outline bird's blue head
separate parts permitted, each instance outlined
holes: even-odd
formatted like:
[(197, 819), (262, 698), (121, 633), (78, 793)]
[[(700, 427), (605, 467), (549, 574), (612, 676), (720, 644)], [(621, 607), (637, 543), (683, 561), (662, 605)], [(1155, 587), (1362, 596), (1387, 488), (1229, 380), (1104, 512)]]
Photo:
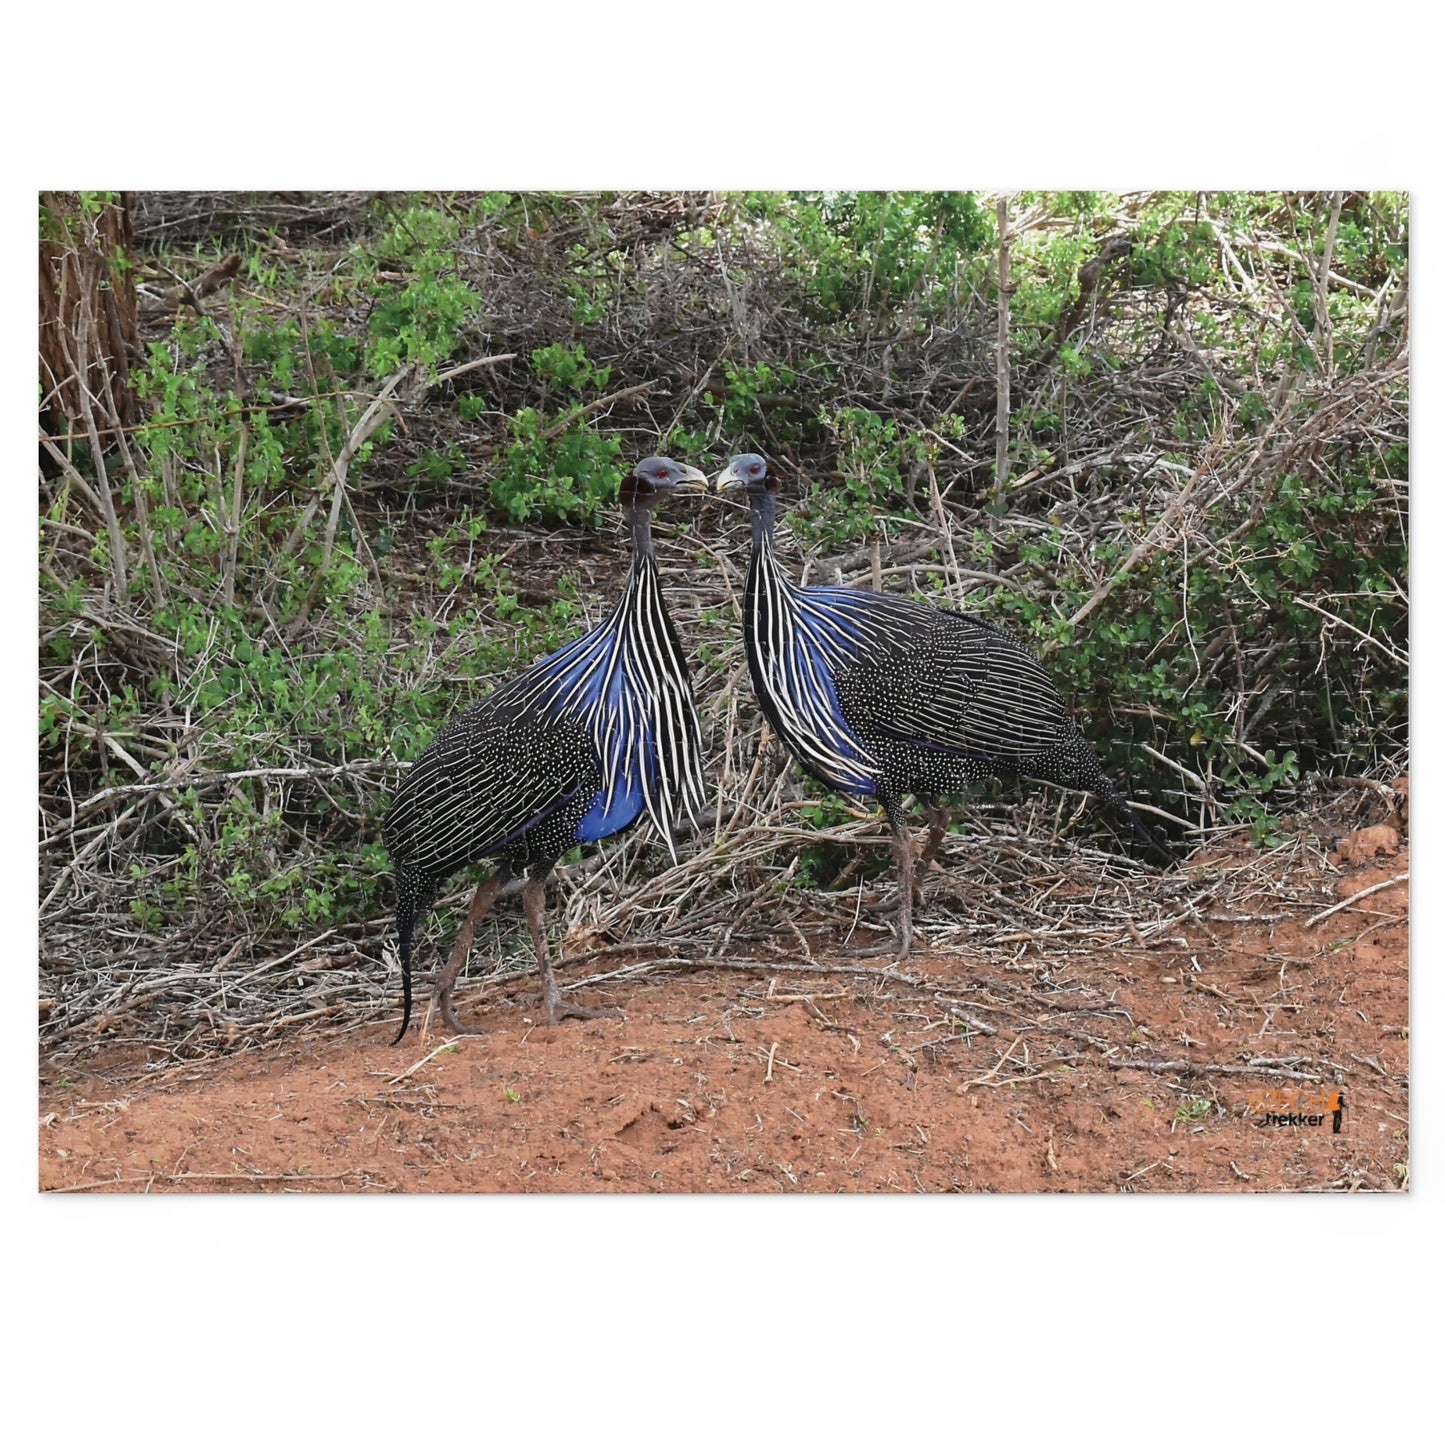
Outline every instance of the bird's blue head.
[(645, 506), (650, 509), (656, 506), (674, 491), (704, 491), (707, 487), (707, 478), (701, 471), (666, 457), (653, 456), (640, 461), (621, 483), (620, 498), (625, 507)]
[(761, 494), (765, 491), (777, 491), (777, 479), (770, 477), (767, 462), (763, 456), (753, 453), (733, 455), (726, 467), (713, 480), (713, 485), (717, 490), (742, 489), (753, 495)]

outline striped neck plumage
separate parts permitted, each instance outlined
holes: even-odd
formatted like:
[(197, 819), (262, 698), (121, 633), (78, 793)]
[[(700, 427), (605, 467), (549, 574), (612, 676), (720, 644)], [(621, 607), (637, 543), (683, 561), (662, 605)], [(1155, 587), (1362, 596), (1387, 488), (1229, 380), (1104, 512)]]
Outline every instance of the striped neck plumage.
[(794, 586), (782, 568), (774, 550), (776, 496), (770, 489), (750, 495), (754, 539), (745, 596), (744, 629), (748, 660), (758, 697), (778, 733), (807, 769), (839, 789), (864, 795), (874, 792), (872, 757), (841, 715), (833, 674), (854, 662), (862, 633), (860, 621), (847, 604), (853, 600), (843, 588), (841, 605), (821, 590)]
[[(750, 497), (752, 529), (752, 545), (750, 557), (750, 571), (753, 582), (781, 601), (783, 596), (791, 596), (797, 589), (779, 559), (776, 548), (777, 494), (769, 490)], [(791, 607), (784, 604), (784, 612), (791, 614)], [(767, 574), (767, 584), (762, 583), (763, 574)]]
[[(634, 503), (623, 508), (632, 543), (632, 560), (622, 598), (604, 631), (612, 634), (598, 696), (609, 699), (609, 707), (593, 711), (594, 738), (602, 755), (608, 796), (629, 777), (640, 783), (645, 810), (676, 862), (672, 828), (684, 811), (697, 823), (704, 803), (700, 729), (687, 670), (663, 600), (650, 527), (652, 508)], [(619, 674), (627, 680), (621, 691), (613, 685)]]

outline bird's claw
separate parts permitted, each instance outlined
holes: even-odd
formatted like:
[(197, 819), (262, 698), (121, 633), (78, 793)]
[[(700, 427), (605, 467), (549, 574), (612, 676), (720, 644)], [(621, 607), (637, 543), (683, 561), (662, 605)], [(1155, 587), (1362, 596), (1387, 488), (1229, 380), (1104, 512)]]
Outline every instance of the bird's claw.
[(450, 990), (438, 990), (436, 1000), (439, 1011), (448, 1029), (455, 1033), (467, 1035), (480, 1035), (485, 1031), (481, 1028), (461, 1023), (453, 1009)]
[[(875, 917), (894, 917), (898, 914), (900, 901), (896, 891), (887, 898), (880, 898), (864, 902), (861, 910)], [(913, 894), (913, 910), (916, 915), (922, 911), (925, 903), (924, 893), (921, 887), (915, 887)]]
[(564, 998), (555, 987), (546, 993), (544, 1000), (544, 1009), (549, 1027), (557, 1027), (566, 1018), (588, 1019), (625, 1017), (621, 1010), (616, 1008), (591, 1008), (573, 1002)]
[(909, 957), (909, 951), (900, 949), (896, 940), (890, 940), (879, 944), (865, 947), (851, 948), (840, 950), (840, 956), (852, 958), (862, 958), (892, 956), (901, 961)]

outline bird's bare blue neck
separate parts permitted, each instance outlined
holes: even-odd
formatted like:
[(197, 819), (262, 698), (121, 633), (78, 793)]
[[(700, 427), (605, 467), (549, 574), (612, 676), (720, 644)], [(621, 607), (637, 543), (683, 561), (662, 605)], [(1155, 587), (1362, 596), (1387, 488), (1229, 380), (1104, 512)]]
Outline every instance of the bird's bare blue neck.
[(769, 489), (753, 494), (750, 498), (752, 529), (752, 545), (756, 549), (762, 545), (764, 538), (771, 538), (776, 522), (776, 494)]
[(651, 509), (644, 505), (629, 505), (624, 508), (624, 518), (628, 527), (632, 544), (634, 569), (642, 564), (644, 559), (651, 561), (656, 559), (650, 527), (651, 517)]

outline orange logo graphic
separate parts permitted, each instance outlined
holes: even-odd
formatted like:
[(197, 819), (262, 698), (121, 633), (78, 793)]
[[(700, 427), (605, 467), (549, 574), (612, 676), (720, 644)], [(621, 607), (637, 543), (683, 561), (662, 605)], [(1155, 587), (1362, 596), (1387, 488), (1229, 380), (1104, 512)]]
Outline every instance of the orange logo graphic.
[(1268, 1088), (1250, 1091), (1247, 1106), (1250, 1112), (1264, 1114), (1264, 1124), (1275, 1126), (1289, 1125), (1322, 1126), (1326, 1114), (1332, 1115), (1332, 1132), (1340, 1133), (1345, 1100), (1341, 1090)]

